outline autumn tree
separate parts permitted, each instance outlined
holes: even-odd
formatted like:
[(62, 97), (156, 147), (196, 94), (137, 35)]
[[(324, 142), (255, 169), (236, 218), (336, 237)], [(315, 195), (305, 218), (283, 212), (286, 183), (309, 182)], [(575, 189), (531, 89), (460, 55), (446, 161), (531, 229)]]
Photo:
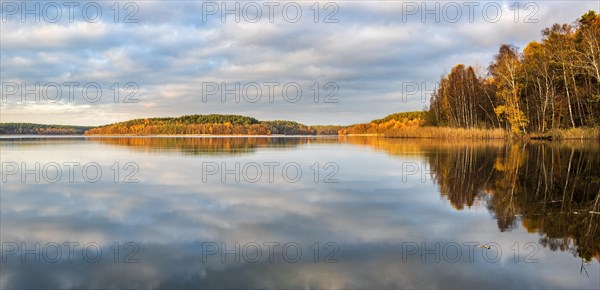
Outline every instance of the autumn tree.
[(551, 65), (551, 57), (548, 48), (543, 44), (534, 41), (528, 44), (524, 51), (522, 65), (523, 63), (522, 73), (524, 74), (525, 86), (524, 88), (526, 111), (531, 129), (541, 132), (547, 131), (548, 127), (552, 128), (556, 128), (557, 124), (555, 111), (556, 111), (555, 101), (557, 94), (557, 86), (558, 75)]
[(523, 81), (521, 77), (521, 70), (522, 66), (517, 48), (507, 44), (501, 46), (499, 52), (495, 57), (494, 62), (489, 66), (489, 71), (493, 78), (493, 82), (496, 87), (496, 93), (500, 104), (495, 107), (495, 113), (504, 119), (510, 127), (511, 131), (518, 134), (525, 131), (528, 121), (520, 106), (520, 98), (523, 86)]
[(486, 94), (483, 81), (476, 75), (475, 71), (471, 66), (465, 67), (462, 63), (452, 68), (451, 73), (441, 79), (437, 90), (432, 96), (430, 113), (434, 116), (427, 119), (433, 120), (440, 125), (445, 125), (453, 127), (472, 128), (479, 127), (486, 122), (490, 116), (491, 110), (486, 98)]
[(448, 75), (442, 77), (438, 88), (432, 97), (430, 107), (426, 118), (428, 125), (437, 125), (468, 128), (477, 127), (505, 127), (513, 132), (520, 134), (528, 132), (545, 132), (551, 129), (600, 126), (600, 15), (591, 10), (573, 24), (555, 24), (543, 30), (541, 42), (534, 41), (528, 44), (522, 53), (512, 45), (502, 45), (488, 69), (488, 78), (474, 77), (472, 69), (461, 64), (454, 67)]

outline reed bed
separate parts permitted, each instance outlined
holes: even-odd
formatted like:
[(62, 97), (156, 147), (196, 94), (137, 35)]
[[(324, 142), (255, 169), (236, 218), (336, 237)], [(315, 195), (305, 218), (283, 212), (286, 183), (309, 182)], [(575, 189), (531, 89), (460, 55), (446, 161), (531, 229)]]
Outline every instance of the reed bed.
[(400, 129), (395, 129), (384, 133), (384, 137), (399, 138), (427, 138), (450, 139), (509, 139), (512, 135), (508, 132), (501, 129), (470, 129), (460, 128), (438, 127), (433, 127), (425, 126), (423, 127), (419, 127)]
[(600, 127), (592, 128), (579, 128), (559, 129), (551, 130), (547, 132), (543, 133), (533, 133), (528, 136), (532, 139), (538, 139), (561, 140), (589, 139), (591, 140), (596, 139), (596, 140), (600, 139)]

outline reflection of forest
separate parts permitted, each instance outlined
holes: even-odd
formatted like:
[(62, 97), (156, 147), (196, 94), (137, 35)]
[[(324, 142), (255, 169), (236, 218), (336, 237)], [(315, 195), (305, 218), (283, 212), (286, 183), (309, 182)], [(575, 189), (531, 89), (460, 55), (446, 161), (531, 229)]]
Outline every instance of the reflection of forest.
[(139, 150), (148, 152), (157, 151), (170, 151), (179, 152), (185, 155), (233, 155), (250, 154), (254, 152), (256, 148), (264, 147), (275, 148), (292, 148), (301, 144), (318, 143), (335, 143), (336, 139), (317, 137), (295, 137), (291, 138), (287, 137), (93, 137), (85, 139), (94, 142), (98, 142), (106, 144), (130, 147), (135, 150)]
[(442, 143), (438, 140), (406, 140), (362, 137), (364, 138), (347, 138), (343, 141), (355, 144), (372, 146), (378, 150), (383, 150), (392, 155), (412, 155), (417, 154), (425, 156), (433, 174), (432, 178), (439, 187), (442, 195), (446, 197), (457, 210), (479, 204), (485, 204), (494, 215), (501, 231), (511, 230), (519, 221), (527, 231), (541, 233), (540, 243), (554, 250), (568, 251), (586, 260), (591, 260), (593, 256), (600, 261), (600, 228), (598, 224), (600, 217), (600, 146), (594, 142), (580, 143), (521, 143), (511, 144), (499, 142), (462, 142)]
[[(540, 243), (554, 250), (568, 251), (587, 260), (595, 257), (600, 261), (600, 213), (600, 145), (593, 142), (554, 143), (518, 143), (512, 144), (501, 141), (454, 141), (430, 139), (400, 139), (369, 137), (340, 136), (336, 138), (306, 137), (291, 138), (267, 137), (254, 137), (234, 138), (228, 137), (206, 138), (184, 137), (111, 137), (85, 138), (85, 140), (111, 145), (124, 146), (143, 151), (173, 151), (188, 155), (224, 155), (251, 154), (258, 148), (264, 147), (285, 149), (308, 144), (347, 143), (358, 146), (364, 146), (396, 156), (421, 156), (426, 160), (434, 181), (439, 187), (441, 194), (447, 198), (455, 209), (461, 210), (465, 207), (485, 205), (495, 217), (501, 231), (510, 230), (520, 224), (529, 231), (541, 233)], [(74, 142), (70, 140), (54, 139), (43, 142)], [(37, 142), (24, 142), (32, 145)]]

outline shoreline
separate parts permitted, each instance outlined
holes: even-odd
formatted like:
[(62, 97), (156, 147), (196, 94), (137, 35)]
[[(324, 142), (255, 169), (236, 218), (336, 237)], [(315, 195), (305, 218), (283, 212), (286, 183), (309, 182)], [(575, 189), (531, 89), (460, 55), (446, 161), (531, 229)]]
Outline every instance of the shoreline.
[(510, 132), (499, 129), (471, 129), (440, 127), (418, 127), (390, 131), (382, 133), (349, 134), (297, 135), (271, 134), (273, 135), (256, 135), (236, 134), (228, 135), (224, 134), (220, 135), (210, 134), (165, 134), (147, 135), (125, 134), (66, 134), (62, 135), (52, 134), (0, 134), (0, 139), (29, 138), (317, 138), (350, 137), (371, 137), (397, 139), (427, 139), (450, 140), (456, 139), (479, 140), (512, 140), (535, 141), (553, 141), (574, 140), (591, 141), (600, 139), (600, 128), (582, 128), (560, 129), (553, 130), (542, 133), (530, 133), (518, 136)]

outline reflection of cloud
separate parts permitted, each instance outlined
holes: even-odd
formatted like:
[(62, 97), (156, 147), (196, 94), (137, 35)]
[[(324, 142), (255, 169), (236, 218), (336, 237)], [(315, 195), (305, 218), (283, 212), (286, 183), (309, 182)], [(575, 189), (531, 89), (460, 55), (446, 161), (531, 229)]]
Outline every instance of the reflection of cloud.
[[(568, 253), (552, 252), (546, 248), (539, 248), (538, 264), (514, 263), (510, 245), (536, 242), (538, 237), (519, 229), (509, 233), (500, 233), (488, 212), (468, 209), (458, 212), (441, 199), (438, 189), (431, 181), (421, 182), (420, 176), (408, 176), (407, 182), (402, 182), (402, 162), (426, 161), (417, 141), (392, 152), (395, 157), (347, 144), (310, 142), (293, 148), (287, 147), (259, 146), (250, 154), (239, 156), (195, 156), (136, 150), (101, 142), (64, 139), (26, 147), (27, 142), (1, 143), (3, 161), (20, 162), (99, 162), (106, 170), (108, 178), (96, 184), (82, 182), (32, 185), (12, 182), (1, 185), (2, 241), (47, 242), (79, 241), (83, 243), (96, 242), (106, 248), (116, 242), (134, 241), (140, 245), (139, 264), (113, 264), (110, 249), (102, 263), (88, 265), (84, 263), (35, 264), (14, 262), (2, 264), (2, 288), (59, 288), (106, 287), (107, 280), (119, 288), (417, 288), (593, 288), (599, 277), (583, 279), (569, 271), (578, 270), (579, 262)], [(298, 242), (304, 251), (302, 263), (290, 263), (280, 260), (274, 263), (202, 263), (202, 242)], [(303, 179), (296, 184), (285, 183), (278, 177), (274, 183), (263, 181), (254, 184), (220, 183), (217, 178), (203, 184), (201, 177), (202, 162), (259, 162), (298, 162), (306, 172)], [(487, 263), (479, 256), (471, 264), (466, 257), (459, 263), (422, 263), (420, 254), (412, 256), (402, 263), (402, 246), (404, 242), (428, 243), (497, 242), (505, 251), (498, 263)], [(136, 162), (140, 167), (137, 184), (114, 183), (108, 167), (115, 163)], [(341, 182), (331, 184), (315, 183), (308, 167), (315, 162), (336, 162), (340, 169), (336, 176)], [(339, 264), (313, 263), (310, 244), (332, 242), (339, 244)], [(391, 146), (380, 145), (384, 150), (400, 146), (393, 140)], [(426, 153), (436, 148), (425, 140)], [(353, 144), (372, 143), (358, 137)], [(590, 267), (590, 274), (599, 268), (595, 261)], [(36, 279), (26, 278), (34, 272)]]

